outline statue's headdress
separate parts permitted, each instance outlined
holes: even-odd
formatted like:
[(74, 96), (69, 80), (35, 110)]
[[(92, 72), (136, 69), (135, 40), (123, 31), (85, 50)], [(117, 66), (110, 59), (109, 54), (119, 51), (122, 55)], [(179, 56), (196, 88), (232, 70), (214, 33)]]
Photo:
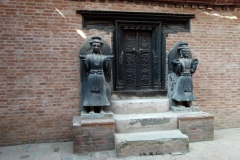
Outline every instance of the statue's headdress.
[(188, 43), (181, 43), (177, 49), (177, 51), (179, 51), (183, 49), (188, 48)]
[(91, 41), (89, 42), (91, 46), (92, 43), (101, 43), (99, 44), (103, 45), (103, 42), (101, 42), (101, 37), (97, 36), (93, 36)]

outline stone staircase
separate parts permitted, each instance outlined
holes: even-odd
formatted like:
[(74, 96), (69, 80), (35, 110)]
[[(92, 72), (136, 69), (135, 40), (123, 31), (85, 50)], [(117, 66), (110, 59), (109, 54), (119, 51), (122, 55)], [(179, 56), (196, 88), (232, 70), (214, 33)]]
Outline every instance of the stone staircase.
[(127, 133), (151, 131), (156, 131), (173, 130), (177, 129), (177, 119), (176, 115), (173, 114), (175, 113), (167, 112), (165, 113), (160, 113), (132, 114), (116, 114), (114, 117), (116, 127), (115, 128), (116, 133)]
[(175, 152), (188, 152), (189, 146), (188, 136), (187, 136), (183, 134), (178, 130), (171, 130), (167, 131), (160, 131), (138, 132), (134, 133), (116, 134), (115, 137), (115, 141), (116, 149), (118, 157), (138, 156), (151, 155), (157, 155), (170, 153)]
[(73, 153), (81, 153), (102, 151), (116, 149), (117, 155), (119, 157), (127, 157), (131, 156), (167, 154), (175, 152), (180, 152), (184, 153), (189, 151), (189, 142), (208, 141), (213, 140), (214, 136), (214, 115), (208, 113), (202, 112), (195, 108), (171, 107), (173, 111), (169, 111), (169, 98), (154, 95), (142, 97), (132, 96), (136, 93), (129, 93), (133, 95), (122, 96), (119, 92), (117, 95), (112, 94), (112, 103), (111, 108), (113, 112), (109, 111), (102, 113), (89, 114), (82, 111), (80, 116), (73, 116)]
[(121, 99), (112, 97), (112, 110), (114, 114), (115, 126), (115, 147), (118, 157), (123, 157), (145, 155), (153, 155), (166, 154), (176, 152), (188, 152), (189, 148), (189, 140), (188, 136), (182, 133), (178, 128), (178, 118), (179, 114), (169, 111), (169, 99), (165, 97), (141, 98), (137, 97), (133, 97), (129, 99)]

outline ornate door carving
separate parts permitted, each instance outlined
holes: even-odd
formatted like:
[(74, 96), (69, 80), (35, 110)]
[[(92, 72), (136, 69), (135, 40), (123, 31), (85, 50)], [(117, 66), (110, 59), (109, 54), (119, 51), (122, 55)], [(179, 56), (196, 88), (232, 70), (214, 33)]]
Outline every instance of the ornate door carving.
[(160, 23), (156, 23), (152, 24), (154, 22), (144, 24), (131, 22), (121, 21), (116, 21), (116, 51), (115, 55), (116, 59), (115, 68), (115, 91), (138, 90), (161, 90), (161, 53), (160, 49), (161, 45), (160, 40)]
[(123, 45), (122, 49), (123, 53), (124, 69), (125, 71), (123, 79), (125, 84), (125, 89), (130, 90), (149, 89), (151, 88), (150, 83), (151, 85), (151, 31), (140, 31), (142, 30), (130, 31), (127, 30), (123, 32)]

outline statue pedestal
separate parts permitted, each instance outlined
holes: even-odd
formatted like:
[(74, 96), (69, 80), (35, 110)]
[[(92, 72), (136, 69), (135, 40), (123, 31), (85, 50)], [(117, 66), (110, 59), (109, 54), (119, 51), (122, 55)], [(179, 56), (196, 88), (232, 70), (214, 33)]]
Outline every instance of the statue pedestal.
[(179, 114), (178, 119), (178, 125), (179, 129), (182, 133), (187, 135), (189, 137), (189, 141), (192, 142), (205, 141), (209, 141), (213, 140), (214, 136), (214, 117), (213, 115), (208, 113), (202, 112), (196, 113), (198, 112), (191, 112), (193, 113)]
[(189, 107), (181, 106), (171, 106), (170, 109), (171, 107), (171, 111), (178, 113), (187, 112), (199, 112), (200, 111), (198, 107), (193, 106)]
[(108, 118), (113, 118), (113, 112), (109, 111), (107, 111), (103, 113), (96, 113), (90, 114), (92, 113), (88, 113), (85, 111), (81, 111), (81, 119), (93, 119)]
[(108, 150), (112, 150), (115, 148), (114, 143), (114, 138), (115, 122), (113, 118), (90, 119), (83, 118), (79, 116), (75, 116), (73, 119), (73, 153), (79, 153), (94, 152)]

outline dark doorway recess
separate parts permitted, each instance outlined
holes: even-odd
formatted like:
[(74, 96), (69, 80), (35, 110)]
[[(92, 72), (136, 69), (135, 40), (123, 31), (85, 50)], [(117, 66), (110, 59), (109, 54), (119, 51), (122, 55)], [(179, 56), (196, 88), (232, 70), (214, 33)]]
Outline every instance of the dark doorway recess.
[(138, 95), (142, 96), (163, 95), (167, 94), (166, 79), (166, 37), (169, 33), (186, 32), (190, 32), (190, 19), (196, 16), (192, 14), (179, 14), (157, 13), (133, 12), (123, 12), (101, 11), (93, 11), (79, 10), (75, 13), (83, 15), (83, 29), (95, 29), (107, 31), (114, 33), (112, 38), (114, 59), (113, 62), (113, 89), (116, 94)]
[(161, 90), (164, 79), (164, 75), (162, 69), (164, 68), (165, 64), (162, 58), (161, 49), (161, 31), (161, 22), (133, 21), (125, 21), (117, 20), (115, 24), (115, 47), (116, 45), (115, 52), (114, 74), (115, 80), (114, 89), (117, 91), (125, 91), (140, 90), (144, 91), (157, 90)]

